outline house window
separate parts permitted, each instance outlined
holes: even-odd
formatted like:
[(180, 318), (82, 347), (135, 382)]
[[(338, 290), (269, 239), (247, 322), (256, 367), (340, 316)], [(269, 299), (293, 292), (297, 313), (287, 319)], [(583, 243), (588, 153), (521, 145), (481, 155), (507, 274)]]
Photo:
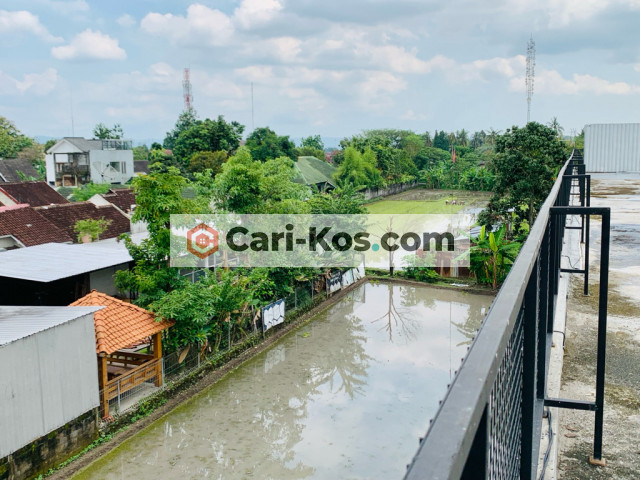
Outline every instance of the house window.
[(126, 171), (126, 162), (121, 162), (121, 172), (124, 174), (128, 173)]
[(114, 169), (115, 171), (120, 172), (121, 170), (121, 162), (110, 162), (110, 167)]

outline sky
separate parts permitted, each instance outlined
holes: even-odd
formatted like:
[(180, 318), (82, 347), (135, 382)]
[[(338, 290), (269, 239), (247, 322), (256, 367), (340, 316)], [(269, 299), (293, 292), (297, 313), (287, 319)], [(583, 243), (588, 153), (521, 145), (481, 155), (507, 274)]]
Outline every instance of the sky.
[(590, 123), (638, 122), (640, 99), (640, 0), (500, 0), (490, 1), (450, 0), (202, 0), (198, 2), (178, 0), (95, 1), (83, 0), (0, 0), (0, 114), (10, 119), (28, 136), (90, 136), (96, 123), (121, 124), (126, 137), (139, 141), (164, 138), (183, 109), (182, 82), (184, 67), (190, 67), (194, 107), (200, 118), (223, 116), (246, 125), (245, 135), (258, 127), (269, 126), (279, 134), (298, 138), (309, 135), (342, 138), (373, 128), (396, 128), (416, 131), (502, 129), (527, 123), (527, 108), (525, 84), (526, 45), (531, 35), (536, 44), (535, 80), (530, 119), (546, 124), (555, 116), (568, 136)]

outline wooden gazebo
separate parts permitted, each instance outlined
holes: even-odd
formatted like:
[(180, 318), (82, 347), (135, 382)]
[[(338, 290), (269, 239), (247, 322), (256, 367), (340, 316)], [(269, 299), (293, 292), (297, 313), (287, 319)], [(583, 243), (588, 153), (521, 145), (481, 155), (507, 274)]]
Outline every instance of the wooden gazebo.
[[(109, 401), (144, 382), (153, 380), (156, 387), (162, 386), (162, 345), (161, 338), (162, 332), (175, 323), (167, 320), (156, 321), (154, 313), (94, 290), (85, 296), (72, 303), (71, 306), (103, 306), (104, 308), (94, 313), (94, 318), (99, 380), (101, 409), (104, 417), (109, 417)], [(152, 353), (139, 353), (130, 351), (131, 347), (150, 337), (152, 338)]]

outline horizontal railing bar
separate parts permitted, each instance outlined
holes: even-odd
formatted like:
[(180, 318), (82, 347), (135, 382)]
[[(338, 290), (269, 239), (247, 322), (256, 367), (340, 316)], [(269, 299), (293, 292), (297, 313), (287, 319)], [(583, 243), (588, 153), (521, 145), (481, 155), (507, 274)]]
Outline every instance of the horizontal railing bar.
[(563, 214), (570, 215), (580, 215), (584, 214), (589, 215), (601, 215), (606, 212), (610, 212), (610, 207), (593, 207), (571, 206), (565, 207), (560, 206), (556, 207), (552, 207), (550, 213), (553, 215)]
[(584, 274), (585, 273), (585, 269), (577, 269), (561, 268), (560, 271), (566, 273), (580, 273)]
[(596, 404), (595, 402), (576, 400), (563, 399), (553, 398), (545, 398), (544, 405), (548, 407), (552, 407), (577, 410), (596, 411)]

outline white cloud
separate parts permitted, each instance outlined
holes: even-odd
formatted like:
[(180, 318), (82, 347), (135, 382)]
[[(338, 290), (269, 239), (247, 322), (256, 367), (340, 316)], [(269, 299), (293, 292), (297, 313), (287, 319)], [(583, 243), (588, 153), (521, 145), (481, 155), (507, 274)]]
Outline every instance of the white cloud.
[(212, 9), (200, 4), (193, 4), (188, 7), (186, 16), (169, 14), (149, 13), (141, 20), (141, 28), (146, 32), (154, 35), (167, 36), (174, 44), (189, 46), (218, 46), (227, 44), (233, 35), (234, 28), (229, 16), (216, 9)]
[(68, 45), (51, 48), (51, 53), (53, 57), (61, 60), (79, 60), (86, 59), (109, 60), (122, 60), (126, 58), (126, 53), (119, 45), (118, 40), (100, 32), (89, 29), (75, 36)]
[(135, 25), (136, 23), (135, 19), (130, 15), (128, 14), (123, 14), (116, 20), (119, 25), (123, 27), (131, 27)]
[(283, 5), (277, 0), (242, 0), (241, 4), (234, 12), (234, 18), (240, 25), (243, 29), (249, 29), (255, 26), (261, 25), (269, 22), (283, 9)]
[(12, 95), (17, 93), (22, 94), (28, 93), (40, 96), (48, 94), (55, 89), (59, 77), (55, 69), (50, 68), (40, 73), (35, 73), (25, 74), (21, 80), (16, 79), (0, 71), (0, 94), (7, 95)]
[[(534, 93), (543, 93), (557, 95), (574, 95), (584, 93), (589, 93), (599, 95), (631, 95), (640, 93), (640, 85), (631, 84), (626, 82), (614, 82), (591, 75), (572, 74), (572, 79), (566, 79), (557, 70), (541, 70), (535, 77), (535, 86)], [(510, 89), (513, 91), (525, 91), (525, 85), (524, 76), (514, 77), (510, 82)]]
[(45, 27), (41, 23), (38, 17), (30, 12), (25, 10), (19, 11), (12, 11), (0, 10), (0, 34), (30, 33), (39, 37), (48, 42), (61, 42), (62, 38), (51, 35)]
[(297, 38), (288, 36), (286, 37), (280, 37), (269, 39), (263, 42), (261, 42), (258, 48), (252, 47), (248, 54), (254, 54), (259, 50), (265, 57), (272, 56), (283, 62), (293, 62), (302, 51), (302, 41)]

